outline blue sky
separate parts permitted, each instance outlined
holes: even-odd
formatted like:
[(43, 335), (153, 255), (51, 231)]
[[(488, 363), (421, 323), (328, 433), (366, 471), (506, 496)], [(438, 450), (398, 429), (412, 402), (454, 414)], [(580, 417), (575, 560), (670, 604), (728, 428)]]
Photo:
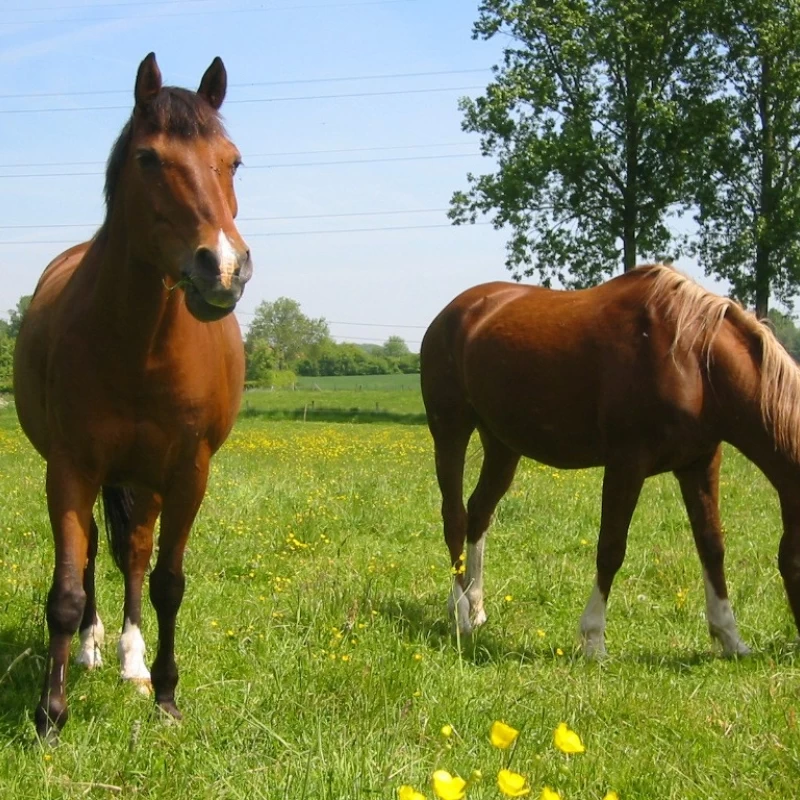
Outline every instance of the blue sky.
[(47, 262), (71, 243), (89, 238), (102, 218), (103, 165), (114, 139), (130, 113), (135, 72), (143, 56), (154, 50), (166, 83), (195, 88), (214, 55), (224, 58), (230, 87), (223, 110), (229, 132), (245, 157), (237, 182), (241, 230), (253, 252), (255, 273), (236, 312), (245, 327), (259, 301), (285, 296), (297, 299), (306, 315), (326, 318), (336, 339), (383, 342), (390, 335), (402, 335), (415, 350), (430, 319), (458, 292), (478, 282), (510, 278), (504, 267), (504, 235), (488, 226), (449, 228), (445, 213), (452, 191), (466, 186), (465, 173), (491, 167), (478, 154), (478, 139), (461, 132), (458, 96), (479, 94), (500, 54), (501, 42), (474, 42), (470, 35), (478, 4), (469, 0), (187, 0), (96, 0), (27, 0), (1, 0), (0, 15), (0, 240), (5, 280), (0, 283), (0, 311), (12, 308), (21, 294), (30, 293)]

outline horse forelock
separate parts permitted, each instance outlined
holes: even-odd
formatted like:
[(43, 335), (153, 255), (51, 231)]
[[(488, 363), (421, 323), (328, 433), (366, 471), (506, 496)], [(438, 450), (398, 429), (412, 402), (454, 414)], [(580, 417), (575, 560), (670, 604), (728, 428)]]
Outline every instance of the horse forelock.
[(128, 158), (135, 123), (141, 125), (151, 134), (163, 133), (169, 136), (190, 141), (194, 139), (227, 135), (220, 115), (203, 97), (192, 91), (178, 87), (164, 86), (146, 107), (135, 109), (113, 146), (107, 162), (104, 194), (108, 215), (110, 211), (123, 168)]
[(760, 407), (762, 418), (773, 434), (778, 447), (795, 461), (800, 462), (800, 369), (768, 326), (733, 300), (709, 292), (687, 276), (671, 267), (660, 265), (648, 267), (654, 277), (648, 301), (662, 308), (674, 325), (671, 351), (698, 348), (710, 364), (711, 347), (726, 318), (749, 338), (756, 340), (761, 351), (760, 376)]

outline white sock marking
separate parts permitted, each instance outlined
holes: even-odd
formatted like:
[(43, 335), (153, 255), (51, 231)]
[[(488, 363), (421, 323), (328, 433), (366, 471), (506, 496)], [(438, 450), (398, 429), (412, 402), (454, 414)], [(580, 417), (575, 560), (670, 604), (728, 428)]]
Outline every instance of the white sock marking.
[(76, 663), (84, 666), (88, 669), (93, 669), (102, 666), (101, 648), (104, 642), (104, 627), (99, 615), (95, 615), (95, 623), (80, 632), (80, 645), (78, 654), (76, 657)]
[(601, 592), (596, 581), (580, 621), (579, 631), (584, 654), (588, 658), (603, 657), (606, 653), (604, 637), (606, 625), (606, 601)]
[(704, 569), (703, 573), (708, 625), (711, 636), (719, 641), (722, 646), (724, 655), (746, 655), (751, 651), (740, 638), (734, 616), (728, 598), (723, 599), (718, 597)]
[(470, 621), (470, 605), (469, 600), (458, 580), (454, 578), (451, 592), (448, 601), (448, 608), (450, 616), (455, 617), (455, 621), (461, 635), (469, 635), (472, 631), (472, 625)]
[(150, 681), (150, 673), (145, 663), (144, 657), (146, 650), (144, 639), (138, 626), (125, 619), (123, 631), (118, 642), (118, 655), (121, 667), (121, 676), (123, 680)]
[(467, 543), (466, 571), (465, 576), (466, 594), (470, 608), (470, 618), (472, 626), (476, 627), (485, 623), (487, 618), (484, 608), (483, 591), (483, 567), (486, 538), (484, 534), (475, 544)]

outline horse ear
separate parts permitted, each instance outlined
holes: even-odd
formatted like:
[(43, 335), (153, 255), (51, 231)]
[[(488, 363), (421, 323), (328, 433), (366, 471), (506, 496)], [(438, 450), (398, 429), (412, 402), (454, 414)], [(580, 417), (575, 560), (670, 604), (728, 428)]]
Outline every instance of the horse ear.
[(155, 54), (151, 52), (144, 59), (139, 66), (136, 79), (135, 90), (135, 102), (137, 107), (145, 107), (150, 103), (160, 90), (162, 86), (162, 76), (159, 68), (157, 64)]
[(205, 98), (216, 111), (221, 107), (225, 97), (227, 86), (227, 75), (225, 67), (220, 57), (215, 58), (204, 74), (199, 87), (197, 93)]

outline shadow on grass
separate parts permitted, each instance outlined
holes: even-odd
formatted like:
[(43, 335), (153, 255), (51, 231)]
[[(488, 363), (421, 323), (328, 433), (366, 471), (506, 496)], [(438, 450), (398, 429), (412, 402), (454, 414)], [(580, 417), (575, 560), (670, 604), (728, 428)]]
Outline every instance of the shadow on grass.
[(426, 423), (426, 416), (422, 413), (400, 413), (377, 409), (367, 409), (358, 407), (348, 408), (307, 407), (291, 409), (262, 409), (245, 406), (238, 415), (242, 418), (254, 418), (272, 421), (296, 421), (368, 424), (373, 423), (393, 423), (407, 425), (421, 425)]
[[(453, 631), (443, 605), (423, 604), (413, 600), (396, 599), (382, 604), (379, 608), (382, 615), (392, 620), (406, 639), (431, 647), (450, 648), (457, 652), (459, 639)], [(473, 635), (460, 638), (461, 658), (477, 666), (481, 666), (509, 660), (519, 663), (548, 660), (560, 658), (553, 649), (546, 645), (532, 647), (502, 639), (502, 630), (486, 627), (478, 630)]]
[(31, 721), (33, 712), (41, 691), (45, 658), (45, 646), (40, 636), (31, 627), (26, 626), (19, 628), (0, 628), (0, 739), (5, 741), (22, 739), (29, 744), (28, 738), (32, 731)]
[[(509, 661), (519, 664), (539, 662), (582, 664), (603, 669), (637, 665), (650, 670), (686, 675), (714, 663), (751, 665), (761, 668), (765, 663), (789, 667), (800, 664), (800, 642), (778, 637), (762, 642), (760, 647), (745, 657), (725, 657), (717, 648), (669, 650), (665, 641), (664, 649), (647, 652), (617, 651), (599, 661), (586, 661), (576, 642), (574, 649), (560, 655), (556, 648), (543, 642), (534, 646), (521, 642), (514, 637), (504, 638), (502, 627), (492, 628), (491, 619), (485, 626), (480, 628), (471, 636), (461, 638), (461, 658), (477, 667)], [(394, 622), (401, 634), (410, 642), (434, 648), (452, 648), (454, 654), (459, 643), (442, 606), (405, 599), (391, 599), (378, 606), (381, 614)]]

